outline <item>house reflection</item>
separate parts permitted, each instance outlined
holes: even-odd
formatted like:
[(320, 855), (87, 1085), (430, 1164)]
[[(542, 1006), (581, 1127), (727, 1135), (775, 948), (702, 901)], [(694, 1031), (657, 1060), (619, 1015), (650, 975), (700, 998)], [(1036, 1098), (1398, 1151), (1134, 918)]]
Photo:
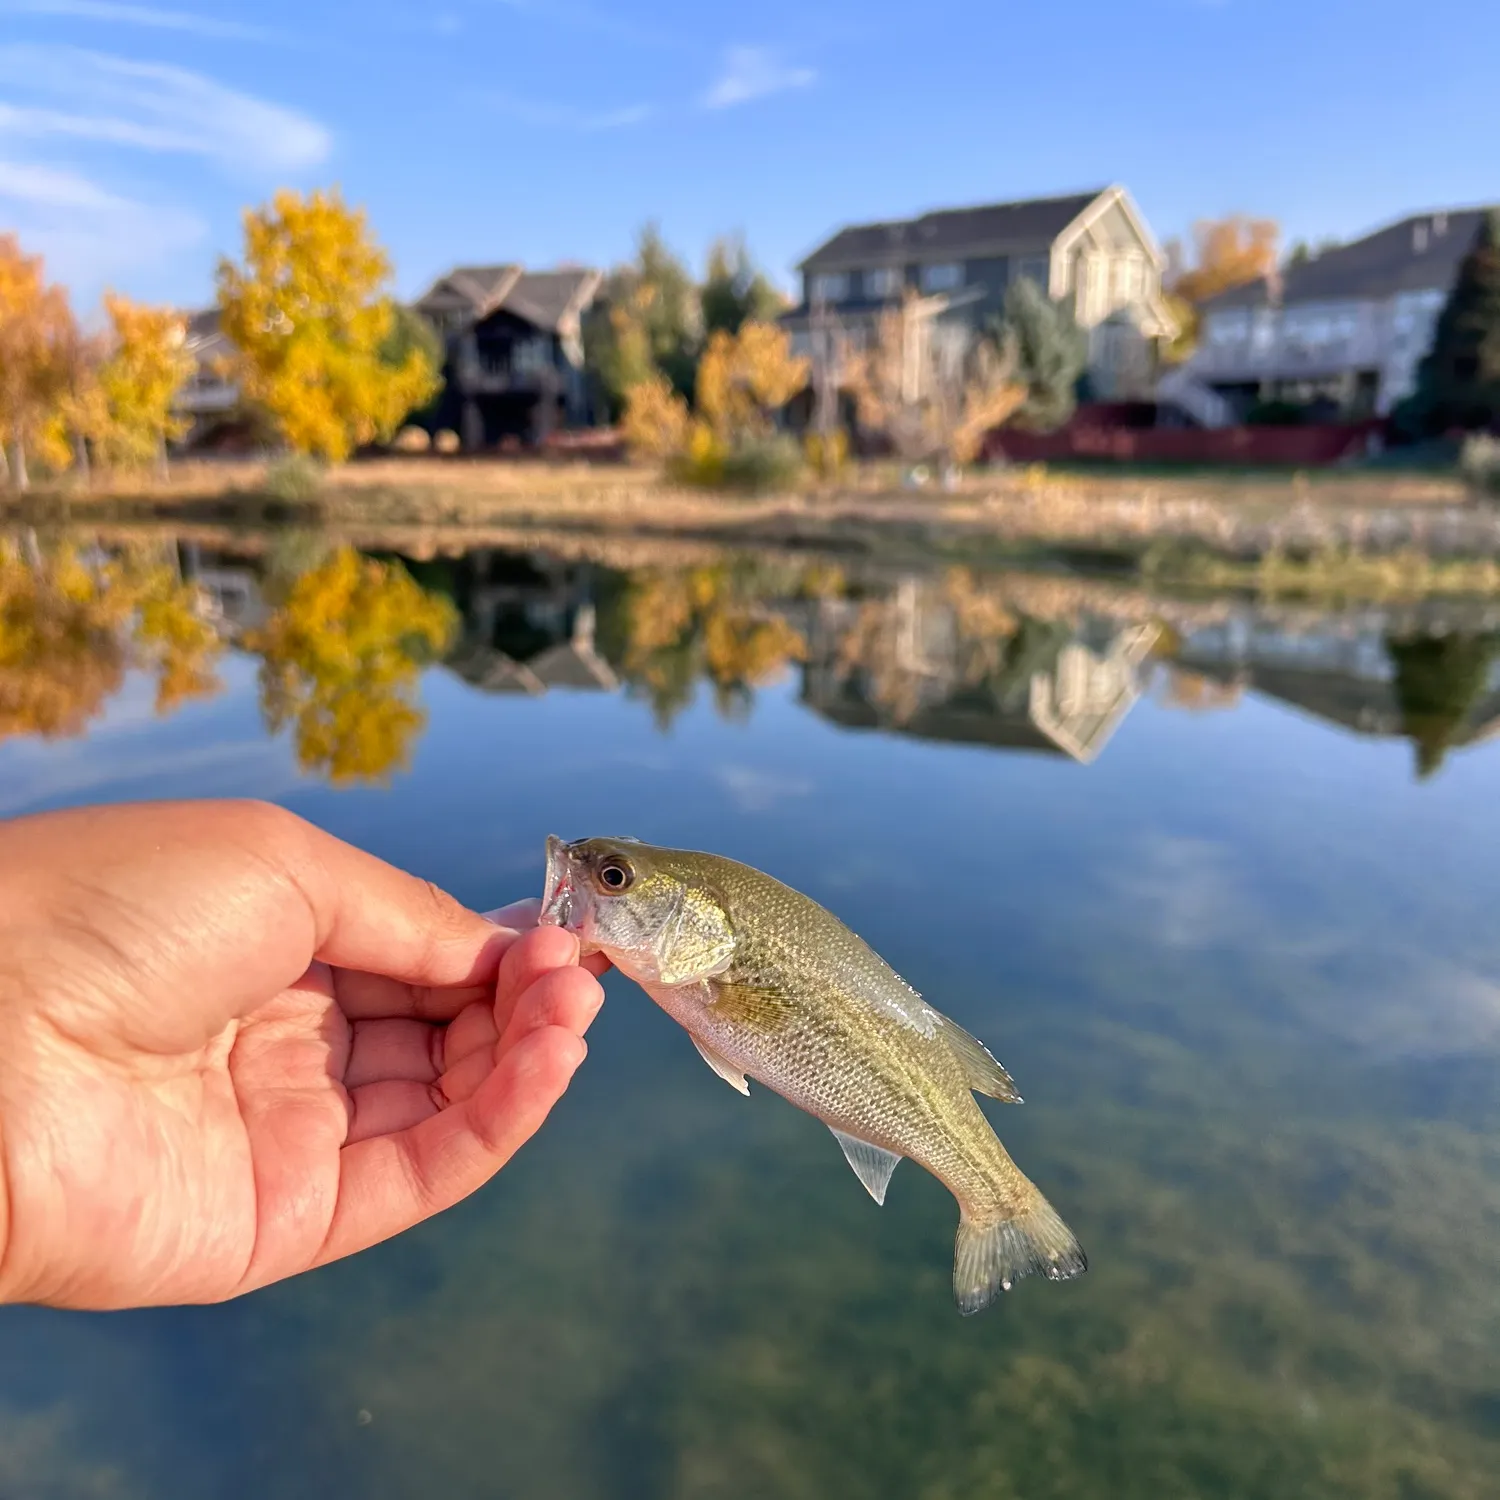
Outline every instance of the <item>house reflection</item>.
[(539, 695), (556, 688), (610, 692), (620, 685), (618, 677), (597, 647), (596, 571), (591, 565), (562, 563), (546, 559), (518, 559), (514, 555), (485, 550), (469, 553), (453, 566), (453, 592), (463, 620), (460, 640), (448, 658), (447, 667), (482, 692)]
[(875, 607), (842, 599), (817, 600), (804, 626), (809, 651), (803, 674), (802, 701), (826, 719), (846, 727), (884, 729), (922, 739), (1061, 755), (1086, 764), (1096, 759), (1144, 689), (1142, 667), (1159, 633), (1156, 625), (1085, 620), (1078, 624), (1018, 619), (1008, 629), (979, 639), (965, 629), (964, 611), (937, 583), (907, 578)]

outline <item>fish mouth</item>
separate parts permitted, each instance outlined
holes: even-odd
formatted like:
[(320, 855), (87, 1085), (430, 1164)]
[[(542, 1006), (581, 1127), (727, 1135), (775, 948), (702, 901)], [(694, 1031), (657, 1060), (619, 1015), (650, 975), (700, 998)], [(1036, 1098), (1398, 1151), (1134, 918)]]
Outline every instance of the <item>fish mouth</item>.
[(572, 881), (572, 863), (567, 844), (556, 835), (548, 835), (546, 842), (546, 869), (539, 925), (550, 925), (570, 930), (573, 922), (575, 902)]

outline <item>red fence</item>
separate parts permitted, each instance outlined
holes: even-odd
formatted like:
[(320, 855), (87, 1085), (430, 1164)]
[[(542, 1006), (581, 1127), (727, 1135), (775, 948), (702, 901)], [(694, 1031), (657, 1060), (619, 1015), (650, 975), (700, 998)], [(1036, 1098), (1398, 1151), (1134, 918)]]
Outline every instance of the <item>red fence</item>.
[(996, 430), (986, 439), (985, 456), (1020, 462), (1051, 462), (1092, 460), (1167, 464), (1314, 467), (1330, 465), (1366, 453), (1384, 424), (1376, 421), (1345, 425), (1243, 426), (1215, 429), (1174, 428), (1138, 425), (1139, 415), (1131, 408), (1081, 407), (1070, 422), (1053, 433), (1031, 433), (1013, 429)]

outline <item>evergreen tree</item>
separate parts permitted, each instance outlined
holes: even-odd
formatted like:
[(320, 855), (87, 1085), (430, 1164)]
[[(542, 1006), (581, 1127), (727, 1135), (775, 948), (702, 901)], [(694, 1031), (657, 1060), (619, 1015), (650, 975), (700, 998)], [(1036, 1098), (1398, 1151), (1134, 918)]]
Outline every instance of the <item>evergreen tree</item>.
[(710, 249), (706, 275), (701, 295), (703, 325), (707, 336), (720, 329), (734, 336), (746, 321), (773, 321), (784, 307), (783, 297), (754, 263), (742, 239), (725, 237), (715, 241)]
[(1500, 420), (1500, 208), (1486, 214), (1474, 244), (1461, 265), (1456, 282), (1436, 326), (1432, 347), (1419, 368), (1416, 390), (1401, 411), (1401, 425), (1415, 436), (1439, 436), (1455, 429), (1471, 431), (1495, 426)]
[(1052, 431), (1066, 423), (1075, 411), (1077, 385), (1087, 366), (1088, 336), (1077, 325), (1071, 304), (1053, 300), (1028, 277), (1013, 282), (1006, 294), (1004, 314), (995, 331), (996, 342), (1012, 361), (1016, 379), (1027, 387), (1027, 398), (1015, 418), (1016, 425), (1038, 431)]

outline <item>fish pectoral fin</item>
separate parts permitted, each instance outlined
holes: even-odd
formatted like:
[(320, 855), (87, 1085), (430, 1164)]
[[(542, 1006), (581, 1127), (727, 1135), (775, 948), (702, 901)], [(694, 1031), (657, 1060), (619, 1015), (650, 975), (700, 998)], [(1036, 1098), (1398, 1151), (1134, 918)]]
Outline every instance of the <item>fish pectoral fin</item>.
[(712, 1070), (733, 1088), (747, 1097), (749, 1093), (748, 1083), (743, 1070), (737, 1068), (708, 1045), (690, 1033), (694, 1045)]
[(877, 1204), (883, 1206), (889, 1182), (897, 1164), (903, 1158), (896, 1153), (830, 1126), (830, 1130), (840, 1145), (849, 1164)]
[(719, 1022), (737, 1025), (759, 1034), (774, 1032), (792, 1015), (795, 1007), (791, 995), (774, 985), (763, 985), (717, 979), (711, 985), (713, 1011)]
[(947, 1017), (942, 1016), (942, 1034), (960, 1065), (971, 1090), (1008, 1103), (1022, 1103), (1022, 1099), (1011, 1076), (982, 1043)]

